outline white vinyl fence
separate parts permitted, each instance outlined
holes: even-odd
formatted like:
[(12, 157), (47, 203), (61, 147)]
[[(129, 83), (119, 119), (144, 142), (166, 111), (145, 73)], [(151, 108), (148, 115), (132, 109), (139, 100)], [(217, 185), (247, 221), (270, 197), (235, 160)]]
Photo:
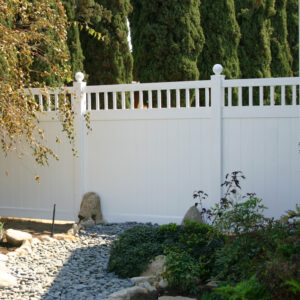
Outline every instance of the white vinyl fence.
[[(55, 202), (58, 219), (76, 220), (82, 196), (85, 192), (94, 191), (100, 195), (104, 218), (109, 222), (134, 221), (166, 223), (179, 222), (187, 209), (194, 204), (193, 194), (194, 190), (204, 190), (209, 196), (207, 207), (216, 202), (222, 195), (221, 184), (226, 174), (240, 169), (247, 178), (242, 184), (243, 192), (255, 192), (268, 208), (266, 215), (277, 217), (300, 202), (300, 131), (299, 78), (280, 78), (225, 80), (221, 65), (216, 65), (211, 80), (203, 81), (94, 86), (87, 86), (78, 72), (72, 88), (65, 88), (63, 92), (70, 93), (75, 114), (76, 146), (79, 157), (73, 157), (69, 143), (64, 139), (62, 144), (55, 144), (56, 135), (60, 135), (61, 126), (56, 114), (58, 96), (62, 91), (53, 91), (45, 98), (41, 90), (35, 88), (31, 91), (39, 102), (41, 111), (41, 127), (45, 129), (48, 141), (61, 158), (59, 162), (52, 160), (49, 167), (37, 167), (29, 156), (20, 160), (14, 152), (6, 158), (1, 156), (0, 191), (0, 216), (51, 218), (53, 206)], [(87, 136), (83, 115), (90, 112), (92, 130)], [(40, 175), (41, 183), (37, 184), (34, 178), (35, 173)]]

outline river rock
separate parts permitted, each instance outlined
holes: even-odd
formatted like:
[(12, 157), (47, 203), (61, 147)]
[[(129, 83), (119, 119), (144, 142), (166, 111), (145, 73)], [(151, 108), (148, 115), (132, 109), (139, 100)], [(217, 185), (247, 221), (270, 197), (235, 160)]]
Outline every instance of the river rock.
[(0, 270), (0, 286), (1, 288), (5, 287), (9, 287), (14, 286), (17, 284), (17, 279), (13, 276), (2, 270)]
[(8, 260), (8, 256), (3, 254), (0, 254), (0, 261), (5, 262)]
[(6, 229), (6, 239), (8, 243), (14, 246), (19, 246), (26, 240), (30, 240), (32, 239), (32, 235), (26, 232), (21, 231), (12, 229), (8, 229), (7, 231)]

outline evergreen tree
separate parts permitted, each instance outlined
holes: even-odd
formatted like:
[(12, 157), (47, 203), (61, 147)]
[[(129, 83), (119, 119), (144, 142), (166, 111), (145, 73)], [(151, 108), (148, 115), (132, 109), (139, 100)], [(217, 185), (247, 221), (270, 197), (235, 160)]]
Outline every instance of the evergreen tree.
[(292, 62), (292, 58), (287, 38), (287, 21), (286, 6), (287, 0), (275, 0), (275, 6), (276, 14), (271, 17), (272, 32), (271, 41), (271, 55), (272, 53), (271, 71), (272, 77), (288, 77), (293, 75), (291, 67)]
[(195, 80), (199, 78), (199, 72), (197, 68), (197, 59), (202, 49), (204, 41), (204, 37), (200, 22), (200, 12), (199, 10), (200, 0), (132, 0), (133, 11), (129, 16), (133, 51), (135, 75), (139, 81), (144, 82), (176, 81), (189, 80)]
[(241, 35), (239, 27), (235, 15), (235, 11), (234, 0), (222, 0), (216, 1), (206, 0), (202, 0), (200, 6), (201, 22), (205, 37), (205, 43), (202, 51), (198, 59), (198, 67), (200, 74), (200, 79), (209, 79), (212, 74), (212, 68), (214, 64), (219, 63), (224, 67), (223, 74), (228, 78), (237, 78), (240, 76), (240, 72), (238, 54), (238, 47)]
[(241, 38), (238, 50), (239, 62), (240, 62), (241, 76), (244, 78), (252, 78), (271, 77), (271, 55), (270, 42), (271, 26), (270, 17), (275, 13), (274, 4), (275, 0), (236, 0), (235, 3), (237, 20), (239, 24), (241, 32)]
[(299, 52), (298, 54), (299, 48), (299, 32), (298, 21), (299, 23), (298, 14), (298, 0), (288, 0), (287, 3), (287, 15), (288, 41), (290, 48), (293, 61), (292, 62), (292, 68), (294, 75), (295, 76), (299, 76)]
[[(67, 43), (64, 39), (64, 45), (58, 50), (53, 47), (49, 47), (49, 40), (53, 41), (57, 40), (59, 35), (57, 29), (54, 25), (50, 26), (40, 29), (39, 29), (38, 33), (48, 36), (48, 40), (42, 39), (35, 45), (37, 50), (36, 50), (33, 61), (31, 65), (31, 72), (30, 76), (32, 82), (38, 82), (41, 84), (45, 84), (52, 87), (60, 85), (66, 81), (53, 68), (52, 63), (56, 63), (62, 66), (67, 64), (69, 68), (70, 66), (69, 58), (66, 62), (61, 61), (56, 51), (62, 51), (63, 52), (68, 51)], [(47, 4), (55, 16), (60, 15), (65, 13), (64, 9), (60, 1), (56, 0), (48, 0)], [(34, 5), (38, 5), (38, 1), (32, 1)], [(43, 0), (39, 5), (43, 5), (45, 0)], [(66, 26), (64, 29), (68, 28), (66, 22)]]
[[(85, 70), (88, 75), (88, 84), (103, 84), (128, 83), (132, 81), (132, 67), (133, 63), (127, 39), (128, 32), (127, 23), (127, 17), (132, 8), (130, 4), (129, 0), (95, 0), (103, 9), (101, 17), (98, 21), (91, 25), (96, 31), (101, 33), (103, 38), (102, 40), (97, 40), (84, 31), (81, 32), (80, 35), (83, 51), (85, 58), (84, 64)], [(80, 7), (78, 9), (80, 12)]]
[(79, 72), (84, 72), (83, 62), (84, 58), (81, 46), (80, 39), (79, 30), (78, 26), (74, 23), (76, 20), (76, 0), (63, 0), (63, 3), (69, 23), (70, 23), (67, 29), (67, 41), (68, 47), (70, 54), (70, 60), (72, 73), (74, 78), (75, 73), (81, 71)]

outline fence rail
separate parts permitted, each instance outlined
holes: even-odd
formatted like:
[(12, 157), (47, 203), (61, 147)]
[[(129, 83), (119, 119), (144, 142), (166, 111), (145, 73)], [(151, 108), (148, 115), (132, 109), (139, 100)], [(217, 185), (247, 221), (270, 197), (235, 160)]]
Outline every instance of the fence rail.
[[(86, 105), (85, 110), (90, 111), (125, 110), (129, 109), (133, 110), (154, 109), (168, 109), (207, 108), (211, 106), (211, 89), (215, 87), (212, 80), (206, 80), (204, 81), (168, 82), (158, 83), (142, 83), (111, 85), (91, 86), (84, 86), (80, 93), (85, 95), (85, 99)], [(300, 77), (288, 78), (234, 79), (226, 80), (222, 75), (215, 73), (222, 77), (221, 84), (217, 88), (222, 89), (223, 99), (220, 99), (220, 103), (225, 107), (242, 107), (284, 106), (294, 106), (299, 105), (299, 91)], [(58, 89), (42, 89), (34, 88), (27, 90), (27, 93), (32, 95), (39, 106), (40, 111), (57, 111), (59, 106), (59, 101), (75, 101), (74, 95), (78, 92), (74, 86), (72, 87), (65, 87)]]

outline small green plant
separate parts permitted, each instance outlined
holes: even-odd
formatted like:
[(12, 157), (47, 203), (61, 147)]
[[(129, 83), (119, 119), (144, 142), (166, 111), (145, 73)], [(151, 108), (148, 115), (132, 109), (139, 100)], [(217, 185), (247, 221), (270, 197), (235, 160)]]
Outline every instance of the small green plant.
[(267, 221), (262, 212), (267, 208), (262, 204), (262, 200), (256, 197), (255, 193), (248, 193), (242, 196), (239, 192), (240, 188), (240, 180), (246, 178), (241, 171), (235, 171), (226, 175), (224, 183), (221, 186), (226, 188), (225, 196), (221, 198), (219, 202), (209, 209), (204, 208), (202, 203), (208, 196), (202, 191), (198, 191), (193, 194), (194, 199), (198, 198), (199, 202), (195, 204), (200, 205), (203, 218), (212, 224), (217, 232), (228, 232), (230, 231), (236, 234), (254, 231), (259, 226), (263, 226)]
[(218, 295), (224, 300), (256, 300), (261, 299), (259, 300), (269, 299), (269, 296), (263, 285), (261, 284), (255, 275), (248, 280), (242, 281), (237, 284), (233, 286), (229, 285), (224, 285), (226, 286), (219, 287), (214, 290), (213, 294)]
[(201, 274), (206, 271), (201, 269), (201, 265), (188, 253), (178, 249), (174, 248), (168, 253), (165, 266), (167, 270), (163, 273), (163, 277), (168, 280), (169, 287), (177, 289), (180, 292), (192, 294), (197, 294), (198, 290), (198, 285), (200, 282)]
[(138, 225), (126, 231), (120, 235), (120, 239), (118, 241), (114, 242), (111, 248), (111, 252), (107, 270), (110, 272), (114, 272), (122, 278), (132, 277), (140, 275), (146, 268), (151, 259), (158, 255), (163, 254), (162, 242), (159, 233), (158, 228), (152, 225)]

